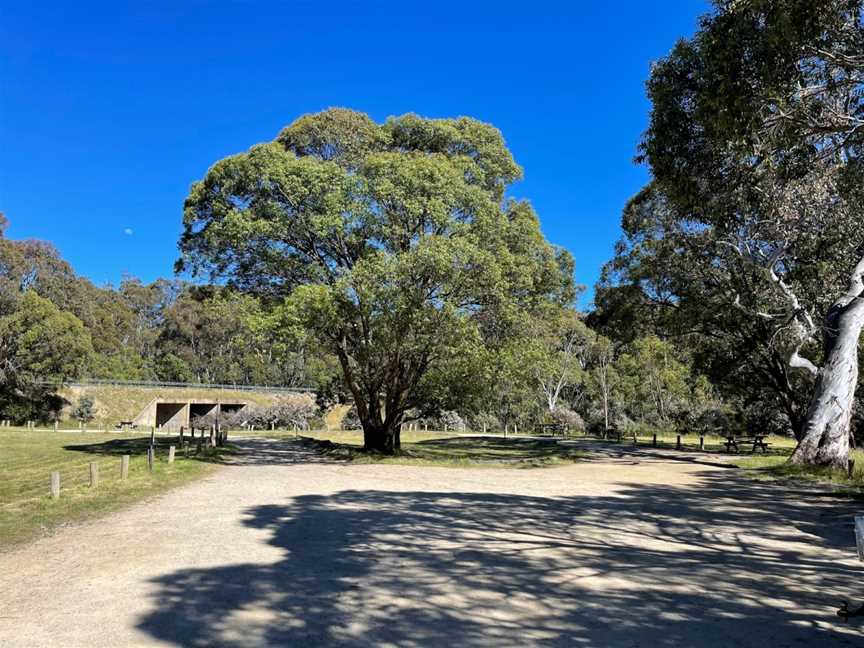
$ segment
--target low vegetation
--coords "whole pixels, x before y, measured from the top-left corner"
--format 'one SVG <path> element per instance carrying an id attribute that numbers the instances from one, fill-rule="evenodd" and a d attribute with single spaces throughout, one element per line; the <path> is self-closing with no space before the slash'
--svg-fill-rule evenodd
<path id="1" fill-rule="evenodd" d="M 850 458 L 854 463 L 850 471 L 828 467 L 793 464 L 788 461 L 792 451 L 786 448 L 785 451 L 766 455 L 755 455 L 737 458 L 734 463 L 739 467 L 747 471 L 750 476 L 762 480 L 796 480 L 833 485 L 844 491 L 849 491 L 856 494 L 864 493 L 864 450 L 852 450 Z"/>
<path id="2" fill-rule="evenodd" d="M 33 539 L 62 525 L 90 519 L 188 482 L 207 473 L 230 448 L 222 448 L 186 458 L 178 452 L 173 464 L 167 464 L 169 438 L 158 438 L 154 471 L 147 469 L 146 452 L 148 438 L 140 436 L 96 433 L 32 432 L 12 428 L 0 431 L 0 471 L 3 475 L 0 485 L 0 550 Z M 52 499 L 48 490 L 51 471 L 59 471 L 61 476 L 61 494 L 59 499 Z M 95 489 L 89 486 L 89 462 L 96 462 L 99 470 L 99 484 Z M 130 455 L 128 480 L 120 480 L 121 457 L 124 453 Z"/>

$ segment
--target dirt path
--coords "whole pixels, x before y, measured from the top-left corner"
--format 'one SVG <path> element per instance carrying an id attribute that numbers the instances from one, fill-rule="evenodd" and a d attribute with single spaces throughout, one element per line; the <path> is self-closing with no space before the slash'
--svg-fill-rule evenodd
<path id="1" fill-rule="evenodd" d="M 68 529 L 12 553 L 0 554 L 0 646 L 332 646 L 527 646 L 799 646 L 864 645 L 861 623 L 835 624 L 834 611 L 842 598 L 864 597 L 861 566 L 854 560 L 850 504 L 845 500 L 744 480 L 732 469 L 625 451 L 573 466 L 541 470 L 455 469 L 331 464 L 283 443 L 249 440 L 242 465 L 226 467 L 205 480 L 88 525 Z"/>

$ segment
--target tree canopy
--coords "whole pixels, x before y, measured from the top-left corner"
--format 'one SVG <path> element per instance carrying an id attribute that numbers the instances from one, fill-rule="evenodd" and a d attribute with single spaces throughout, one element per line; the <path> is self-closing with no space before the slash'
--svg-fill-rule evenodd
<path id="1" fill-rule="evenodd" d="M 547 303 L 568 304 L 574 296 L 571 256 L 545 242 L 532 207 L 526 202 L 503 199 L 507 186 L 522 175 L 496 128 L 469 118 L 425 119 L 412 114 L 390 119 L 381 126 L 358 112 L 334 109 L 298 119 L 270 142 L 217 162 L 200 182 L 194 184 L 185 205 L 180 268 L 228 281 L 232 286 L 266 298 L 285 300 L 286 318 L 309 332 L 337 358 L 363 426 L 366 448 L 392 452 L 398 445 L 398 429 L 408 410 L 441 405 L 470 387 L 472 370 L 487 344 L 500 343 L 523 313 Z"/>

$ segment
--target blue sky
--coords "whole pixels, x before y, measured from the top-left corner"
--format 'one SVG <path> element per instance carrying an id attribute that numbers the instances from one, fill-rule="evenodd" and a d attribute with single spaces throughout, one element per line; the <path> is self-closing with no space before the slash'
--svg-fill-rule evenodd
<path id="1" fill-rule="evenodd" d="M 340 105 L 367 112 L 376 120 L 411 111 L 431 117 L 468 115 L 497 125 L 526 175 L 510 194 L 533 201 L 548 239 L 571 250 L 576 260 L 578 282 L 592 286 L 618 238 L 621 207 L 648 177 L 632 160 L 650 108 L 643 92 L 651 61 L 667 53 L 679 37 L 690 35 L 709 4 L 703 0 L 591 2 L 463 2 L 198 2 L 0 3 L 0 208 L 11 221 L 9 237 L 50 239 L 79 272 L 99 284 L 116 283 L 126 273 L 149 281 L 172 273 L 183 202 L 189 187 L 216 160 L 272 138 L 298 115 Z"/>

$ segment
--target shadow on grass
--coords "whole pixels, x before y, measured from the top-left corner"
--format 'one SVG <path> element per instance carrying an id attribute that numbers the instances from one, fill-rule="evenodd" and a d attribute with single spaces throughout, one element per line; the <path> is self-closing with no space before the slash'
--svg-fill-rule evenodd
<path id="1" fill-rule="evenodd" d="M 179 437 L 167 437 L 161 436 L 155 438 L 155 443 L 157 456 L 167 454 L 170 446 L 175 446 L 177 456 L 204 462 L 217 463 L 223 463 L 227 461 L 238 452 L 238 447 L 232 443 L 216 448 L 210 448 L 202 447 L 200 453 L 197 449 L 198 438 L 190 440 L 188 436 L 184 439 L 191 442 L 187 457 L 180 448 Z M 146 455 L 150 442 L 150 435 L 141 437 L 116 439 L 98 443 L 88 443 L 68 444 L 63 446 L 63 450 L 118 457 L 123 455 L 138 456 Z"/>
<path id="2" fill-rule="evenodd" d="M 458 459 L 479 462 L 503 462 L 512 463 L 541 461 L 553 459 L 574 460 L 580 458 L 582 453 L 570 447 L 559 445 L 555 439 L 479 437 L 457 437 L 442 439 L 427 440 L 403 445 L 403 454 L 410 457 L 433 459 Z"/>
<path id="3" fill-rule="evenodd" d="M 244 525 L 282 553 L 276 562 L 233 564 L 171 572 L 155 579 L 151 610 L 137 626 L 155 640 L 181 646 L 246 645 L 290 646 L 448 645 L 471 646 L 701 646 L 860 645 L 860 635 L 843 634 L 833 614 L 842 597 L 861 595 L 860 570 L 837 561 L 854 553 L 848 504 L 844 516 L 825 520 L 823 512 L 839 513 L 840 503 L 786 497 L 776 485 L 752 482 L 723 471 L 705 471 L 698 485 L 681 486 L 622 483 L 612 495 L 547 497 L 495 493 L 344 490 L 330 494 L 307 494 L 287 501 L 247 509 Z"/>

